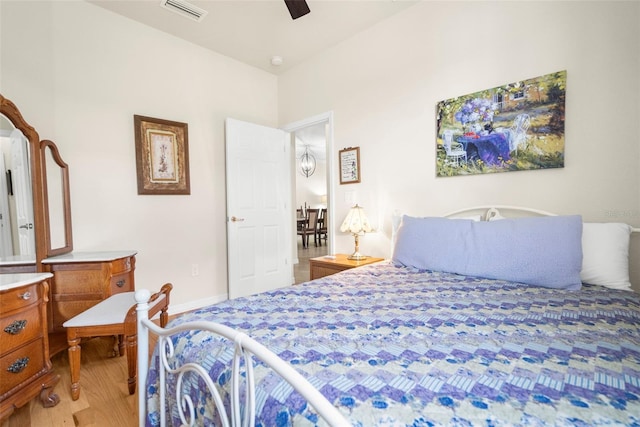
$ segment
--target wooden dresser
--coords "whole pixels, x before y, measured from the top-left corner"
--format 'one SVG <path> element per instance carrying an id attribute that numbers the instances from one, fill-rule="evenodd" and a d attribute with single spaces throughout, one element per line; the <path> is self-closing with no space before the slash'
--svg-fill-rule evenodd
<path id="1" fill-rule="evenodd" d="M 7 419 L 15 409 L 27 404 L 33 397 L 39 396 L 44 406 L 49 407 L 56 405 L 59 401 L 58 395 L 52 393 L 60 377 L 53 372 L 49 354 L 47 323 L 47 305 L 49 286 L 48 281 L 53 276 L 49 273 L 32 273 L 28 274 L 0 274 L 0 420 Z"/>
<path id="2" fill-rule="evenodd" d="M 134 276 L 136 251 L 109 251 L 105 252 L 74 252 L 64 255 L 47 258 L 42 261 L 44 270 L 53 274 L 51 282 L 49 313 L 50 351 L 52 355 L 67 349 L 66 334 L 63 323 L 114 294 L 135 290 Z"/>
<path id="3" fill-rule="evenodd" d="M 36 272 L 36 265 L 34 256 L 12 256 L 4 257 L 0 258 L 0 274 L 34 273 Z"/>

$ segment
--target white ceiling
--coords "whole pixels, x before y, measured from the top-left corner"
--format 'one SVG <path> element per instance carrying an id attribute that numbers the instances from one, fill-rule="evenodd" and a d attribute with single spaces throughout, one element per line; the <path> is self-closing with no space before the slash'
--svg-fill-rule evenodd
<path id="1" fill-rule="evenodd" d="M 304 152 L 306 147 L 308 147 L 310 151 L 318 161 L 326 161 L 326 125 L 323 123 L 310 126 L 295 131 L 295 135 L 296 139 L 295 143 L 296 151 L 296 158 L 300 158 Z"/>
<path id="2" fill-rule="evenodd" d="M 206 16 L 199 22 L 161 7 L 161 0 L 85 0 L 113 12 L 247 64 L 277 75 L 306 60 L 318 53 L 343 41 L 414 4 L 420 0 L 306 0 L 311 12 L 293 21 L 283 0 L 185 0 L 190 4 L 207 11 Z M 324 123 L 296 131 L 296 157 L 300 157 L 306 145 L 320 162 L 325 160 L 326 143 Z M 279 66 L 271 65 L 272 56 L 281 56 L 284 62 Z"/>
<path id="3" fill-rule="evenodd" d="M 306 0 L 312 12 L 293 21 L 283 0 L 188 0 L 189 3 L 208 12 L 206 16 L 199 22 L 168 10 L 160 6 L 161 0 L 85 0 L 91 3 L 131 19 L 237 60 L 275 74 L 281 73 L 320 52 L 368 28 L 417 2 L 414 0 Z M 283 64 L 279 66 L 271 65 L 272 56 L 282 56 Z"/>

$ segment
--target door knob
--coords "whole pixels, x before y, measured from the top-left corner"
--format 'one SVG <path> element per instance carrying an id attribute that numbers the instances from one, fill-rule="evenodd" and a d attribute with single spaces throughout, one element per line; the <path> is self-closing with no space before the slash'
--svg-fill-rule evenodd
<path id="1" fill-rule="evenodd" d="M 243 218 L 240 218 L 233 216 L 231 218 L 232 223 L 233 222 L 242 222 L 246 219 Z"/>

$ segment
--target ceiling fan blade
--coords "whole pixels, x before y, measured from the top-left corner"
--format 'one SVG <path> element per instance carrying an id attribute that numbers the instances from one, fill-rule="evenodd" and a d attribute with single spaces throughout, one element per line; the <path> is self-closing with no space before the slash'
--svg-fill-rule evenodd
<path id="1" fill-rule="evenodd" d="M 287 7 L 291 15 L 292 19 L 296 19 L 309 13 L 310 10 L 305 0 L 284 0 Z"/>

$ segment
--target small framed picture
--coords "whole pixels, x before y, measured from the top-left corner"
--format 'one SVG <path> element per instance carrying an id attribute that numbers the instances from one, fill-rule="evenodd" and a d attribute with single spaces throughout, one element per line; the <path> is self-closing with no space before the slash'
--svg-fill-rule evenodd
<path id="1" fill-rule="evenodd" d="M 184 123 L 142 116 L 134 115 L 138 194 L 177 194 L 181 195 L 190 194 L 188 144 L 188 125 Z"/>
<path id="2" fill-rule="evenodd" d="M 339 151 L 340 184 L 360 183 L 361 179 L 360 164 L 359 147 L 349 147 Z"/>

